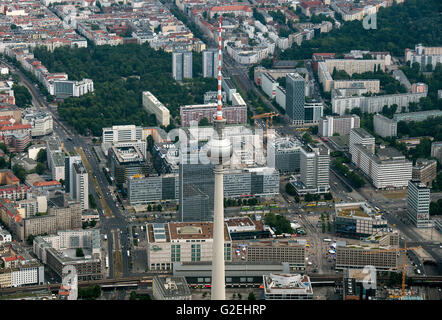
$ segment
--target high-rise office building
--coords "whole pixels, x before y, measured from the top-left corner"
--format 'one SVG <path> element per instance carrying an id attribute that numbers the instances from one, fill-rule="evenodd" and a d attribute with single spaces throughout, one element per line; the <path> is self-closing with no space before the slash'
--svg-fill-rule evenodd
<path id="1" fill-rule="evenodd" d="M 182 80 L 185 78 L 192 78 L 192 52 L 190 51 L 176 51 L 178 52 L 173 52 L 172 59 L 172 68 L 173 78 L 176 80 Z"/>
<path id="2" fill-rule="evenodd" d="M 288 73 L 286 76 L 286 113 L 295 124 L 303 124 L 305 119 L 305 113 L 304 109 L 305 99 L 305 80 L 302 76 L 297 73 Z"/>
<path id="3" fill-rule="evenodd" d="M 89 209 L 89 200 L 88 195 L 89 197 L 88 186 L 88 174 L 82 162 L 77 162 L 72 165 L 74 171 L 72 177 L 73 177 L 71 194 L 73 199 L 81 203 L 82 210 L 86 210 Z"/>
<path id="4" fill-rule="evenodd" d="M 179 209 L 180 217 L 182 222 L 199 221 L 211 221 L 213 218 L 213 213 L 214 203 L 213 199 L 214 189 L 214 180 L 213 165 L 209 164 L 185 162 L 181 161 L 179 165 Z"/>
<path id="5" fill-rule="evenodd" d="M 203 52 L 203 77 L 211 77 L 216 78 L 218 73 L 218 65 L 219 67 L 218 58 L 218 50 L 216 49 L 208 49 L 204 51 Z"/>
<path id="6" fill-rule="evenodd" d="M 276 169 L 283 173 L 288 173 L 299 172 L 300 168 L 301 141 L 288 137 L 281 138 L 275 139 L 274 143 L 270 145 L 269 152 L 270 156 L 274 157 L 275 161 L 274 165 Z"/>
<path id="7" fill-rule="evenodd" d="M 316 147 L 309 145 L 301 148 L 300 163 L 301 181 L 306 188 L 307 189 L 312 189 L 314 193 L 321 193 L 328 192 L 330 188 L 329 181 L 329 171 L 330 153 L 328 148 L 322 145 Z"/>
<path id="8" fill-rule="evenodd" d="M 68 156 L 70 157 L 65 157 L 65 177 L 66 175 L 65 184 L 65 192 L 67 193 L 71 193 L 73 189 L 73 173 L 74 175 L 73 164 L 76 163 L 81 162 L 81 156 Z"/>
<path id="9" fill-rule="evenodd" d="M 430 189 L 423 183 L 418 180 L 410 180 L 408 183 L 407 211 L 409 217 L 417 227 L 429 227 L 431 226 L 429 218 L 430 196 Z"/>

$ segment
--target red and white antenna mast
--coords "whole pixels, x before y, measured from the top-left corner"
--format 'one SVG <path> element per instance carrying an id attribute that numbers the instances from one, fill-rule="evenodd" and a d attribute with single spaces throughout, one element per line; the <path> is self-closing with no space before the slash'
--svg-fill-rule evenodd
<path id="1" fill-rule="evenodd" d="M 222 18 L 220 15 L 219 20 L 219 37 L 218 60 L 219 58 L 218 65 L 218 103 L 216 116 L 216 120 L 221 120 L 223 119 L 222 112 L 222 75 L 221 71 L 222 65 Z"/>

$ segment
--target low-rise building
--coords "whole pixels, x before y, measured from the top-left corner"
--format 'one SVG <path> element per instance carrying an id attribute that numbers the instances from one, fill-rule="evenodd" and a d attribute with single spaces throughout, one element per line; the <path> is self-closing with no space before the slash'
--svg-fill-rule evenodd
<path id="1" fill-rule="evenodd" d="M 44 272 L 44 266 L 34 258 L 19 244 L 15 242 L 12 242 L 0 245 L 0 259 L 2 266 L 0 269 L 0 288 L 19 287 L 29 285 L 42 285 L 45 283 Z"/>
<path id="2" fill-rule="evenodd" d="M 265 300 L 309 300 L 313 299 L 313 291 L 311 283 L 309 276 L 305 275 L 297 274 L 272 274 L 268 275 L 264 275 L 263 280 L 264 292 Z"/>
<path id="3" fill-rule="evenodd" d="M 372 299 L 376 297 L 377 281 L 376 275 L 376 271 L 367 270 L 367 272 L 363 272 L 366 270 L 348 268 L 348 269 L 344 271 L 343 288 L 343 300 L 367 300 Z"/>
<path id="4" fill-rule="evenodd" d="M 413 112 L 405 113 L 399 113 L 394 115 L 393 117 L 397 122 L 402 121 L 407 121 L 405 122 L 413 121 L 420 122 L 433 117 L 442 117 L 442 110 L 428 110 L 426 111 Z"/>
<path id="5" fill-rule="evenodd" d="M 336 235 L 343 237 L 360 239 L 368 237 L 379 231 L 387 229 L 387 220 L 384 219 L 382 215 L 377 213 L 372 207 L 365 202 L 357 202 L 355 203 L 345 203 L 335 204 L 335 213 L 334 226 Z"/>
<path id="6" fill-rule="evenodd" d="M 43 111 L 37 112 L 31 112 L 24 115 L 23 118 L 22 123 L 27 124 L 31 124 L 31 133 L 32 137 L 36 137 L 43 136 L 49 134 L 53 132 L 53 120 L 51 115 Z"/>
<path id="7" fill-rule="evenodd" d="M 4 245 L 2 244 L 7 243 L 12 241 L 12 238 L 10 232 L 5 229 L 1 227 L 0 228 L 0 245 Z"/>
<path id="8" fill-rule="evenodd" d="M 51 235 L 42 237 L 40 236 L 35 238 L 33 244 L 33 252 L 41 261 L 49 267 L 62 279 L 63 268 L 67 266 L 75 266 L 79 281 L 95 280 L 99 280 L 103 278 L 102 269 L 102 263 L 100 239 L 100 234 L 98 229 L 81 230 L 70 230 L 60 231 L 55 235 Z M 77 248 L 82 248 L 83 255 L 78 256 Z"/>
<path id="9" fill-rule="evenodd" d="M 267 240 L 263 239 L 261 240 L 251 240 L 247 241 L 245 248 L 246 259 L 247 263 L 272 263 L 279 262 L 288 263 L 290 270 L 305 270 L 306 266 L 306 241 L 302 239 L 297 240 L 283 239 L 274 240 L 270 239 Z M 241 241 L 240 244 L 243 245 L 245 241 Z"/>
<path id="10" fill-rule="evenodd" d="M 336 246 L 336 269 L 344 269 L 348 268 L 361 269 L 371 266 L 375 267 L 379 271 L 396 271 L 399 264 L 399 257 L 396 251 L 387 252 L 389 249 L 398 249 L 398 239 L 399 237 L 397 233 L 379 235 L 379 239 L 372 242 L 348 243 L 345 241 L 337 241 Z"/>
<path id="11" fill-rule="evenodd" d="M 185 277 L 162 277 L 154 276 L 152 286 L 153 296 L 155 300 L 191 300 L 192 296 Z"/>
<path id="12" fill-rule="evenodd" d="M 412 168 L 412 180 L 418 180 L 428 186 L 426 187 L 431 187 L 433 180 L 435 180 L 437 175 L 437 161 L 433 159 L 432 160 L 424 159 L 417 159 L 416 163 Z"/>
<path id="13" fill-rule="evenodd" d="M 164 224 L 160 223 L 146 224 L 148 246 L 147 253 L 148 268 L 151 270 L 171 270 L 174 262 L 207 262 L 212 261 L 213 251 L 212 253 L 213 239 L 213 222 L 172 222 Z M 225 261 L 231 261 L 231 240 L 226 226 L 224 229 L 224 237 Z"/>

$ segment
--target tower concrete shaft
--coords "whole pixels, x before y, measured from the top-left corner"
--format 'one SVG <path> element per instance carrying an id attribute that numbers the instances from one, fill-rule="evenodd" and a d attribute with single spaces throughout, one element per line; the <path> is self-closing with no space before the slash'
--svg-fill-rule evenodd
<path id="1" fill-rule="evenodd" d="M 212 273 L 211 300 L 225 300 L 225 272 L 224 249 L 224 219 L 223 186 L 223 164 L 217 164 L 214 169 L 215 179 L 215 188 L 214 211 L 213 248 Z"/>

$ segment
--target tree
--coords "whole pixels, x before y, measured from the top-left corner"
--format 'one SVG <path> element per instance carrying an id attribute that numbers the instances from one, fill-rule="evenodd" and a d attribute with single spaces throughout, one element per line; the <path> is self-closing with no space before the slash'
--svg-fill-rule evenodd
<path id="1" fill-rule="evenodd" d="M 332 200 L 333 198 L 332 194 L 330 192 L 325 194 L 324 195 L 324 199 L 327 200 Z"/>
<path id="2" fill-rule="evenodd" d="M 314 195 L 313 195 L 309 193 L 307 193 L 304 198 L 305 200 L 305 201 L 309 202 L 314 201 Z"/>
<path id="3" fill-rule="evenodd" d="M 205 117 L 203 118 L 202 118 L 198 124 L 201 127 L 207 127 L 209 124 L 209 119 L 208 121 L 206 117 Z"/>
<path id="4" fill-rule="evenodd" d="M 149 212 L 152 211 L 152 206 L 149 204 L 147 208 L 147 209 Z"/>
<path id="5" fill-rule="evenodd" d="M 349 51 L 356 48 L 371 51 L 390 51 L 392 56 L 396 56 L 403 55 L 403 50 L 408 47 L 412 47 L 421 40 L 421 35 L 428 31 L 431 34 L 426 35 L 426 43 L 442 43 L 440 33 L 433 33 L 434 25 L 439 25 L 439 1 L 435 0 L 428 0 L 426 1 L 407 1 L 401 4 L 394 4 L 387 8 L 380 8 L 376 15 L 377 19 L 377 29 L 368 31 L 364 29 L 362 21 L 345 21 L 339 29 L 334 29 L 330 32 L 321 34 L 311 40 L 302 42 L 301 46 L 297 46 L 295 42 L 292 47 L 285 50 L 280 56 L 281 59 L 305 59 L 310 58 L 314 52 L 334 52 L 338 55 Z M 335 19 L 341 20 L 341 15 L 335 13 Z M 398 39 L 394 37 L 398 34 L 404 34 Z M 407 29 L 406 33 L 400 32 Z"/>
<path id="6" fill-rule="evenodd" d="M 37 152 L 37 156 L 36 158 L 37 162 L 44 163 L 46 162 L 47 158 L 47 153 L 46 149 L 40 149 L 38 153 Z"/>
<path id="7" fill-rule="evenodd" d="M 94 285 L 87 288 L 83 288 L 79 287 L 78 290 L 78 298 L 80 299 L 91 300 L 95 300 L 95 299 L 100 297 L 102 292 L 101 287 L 98 285 Z"/>
<path id="8" fill-rule="evenodd" d="M 89 203 L 91 208 L 96 209 L 97 207 L 97 206 L 94 196 L 91 194 L 89 194 Z"/>
<path id="9" fill-rule="evenodd" d="M 9 150 L 6 144 L 2 142 L 0 142 L 0 148 L 5 154 L 9 154 Z"/>
<path id="10" fill-rule="evenodd" d="M 296 191 L 292 184 L 291 183 L 287 183 L 285 187 L 286 188 L 286 192 L 290 195 L 294 196 L 296 195 Z"/>
<path id="11" fill-rule="evenodd" d="M 45 164 L 40 162 L 38 162 L 36 167 L 35 169 L 36 173 L 40 175 L 43 174 L 46 168 Z M 1 164 L 0 166 L 1 168 Z"/>
<path id="12" fill-rule="evenodd" d="M 25 181 L 26 177 L 26 171 L 23 166 L 19 165 L 20 164 L 15 164 L 12 169 L 13 169 L 13 172 L 16 177 L 19 178 L 22 183 Z"/>
<path id="13" fill-rule="evenodd" d="M 248 300 L 256 300 L 256 298 L 253 292 L 250 292 L 248 296 Z"/>
<path id="14" fill-rule="evenodd" d="M 269 213 L 265 216 L 264 220 L 265 224 L 275 229 L 276 234 L 289 233 L 293 233 L 293 230 L 290 225 L 290 221 L 283 216 L 281 215 L 276 215 L 273 213 Z"/>
<path id="15" fill-rule="evenodd" d="M 4 157 L 0 157 L 0 169 L 6 168 L 8 165 Z"/>
<path id="16" fill-rule="evenodd" d="M 32 95 L 31 95 L 26 87 L 21 85 L 13 85 L 14 94 L 15 100 L 16 105 L 20 108 L 25 108 L 32 105 Z"/>
<path id="17" fill-rule="evenodd" d="M 140 45 L 128 44 L 123 46 L 96 46 L 88 48 L 70 48 L 66 47 L 56 48 L 52 54 L 44 48 L 35 48 L 34 55 L 52 72 L 66 71 L 73 80 L 89 78 L 94 81 L 94 93 L 86 94 L 79 97 L 70 97 L 59 103 L 58 110 L 60 116 L 76 129 L 81 135 L 89 131 L 96 136 L 101 135 L 102 128 L 114 125 L 132 124 L 142 126 L 156 126 L 156 115 L 150 115 L 143 109 L 141 96 L 142 92 L 147 90 L 151 92 L 170 110 L 172 120 L 179 117 L 179 105 L 202 104 L 204 93 L 216 87 L 216 79 L 198 76 L 202 71 L 201 62 L 199 67 L 194 63 L 194 78 L 187 80 L 180 85 L 170 76 L 171 62 L 171 54 L 162 50 L 155 51 L 146 44 Z M 193 52 L 194 60 L 202 61 L 202 53 Z"/>
<path id="18" fill-rule="evenodd" d="M 82 248 L 77 248 L 76 251 L 76 257 L 84 257 L 84 253 Z"/>
<path id="19" fill-rule="evenodd" d="M 27 239 L 27 242 L 32 245 L 35 238 L 35 236 L 31 234 L 30 234 Z"/>

